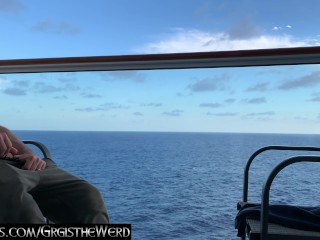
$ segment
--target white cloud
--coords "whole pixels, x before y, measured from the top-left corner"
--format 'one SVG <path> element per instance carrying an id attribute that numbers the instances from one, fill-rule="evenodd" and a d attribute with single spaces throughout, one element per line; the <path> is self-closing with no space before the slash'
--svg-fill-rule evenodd
<path id="1" fill-rule="evenodd" d="M 276 30 L 281 30 L 283 28 L 281 27 L 275 26 L 274 25 L 273 30 L 278 31 Z"/>
<path id="2" fill-rule="evenodd" d="M 291 29 L 292 29 L 292 26 L 291 25 L 287 25 L 283 27 L 281 26 L 274 26 L 272 30 L 276 31 L 286 29 L 284 28 Z"/>
<path id="3" fill-rule="evenodd" d="M 144 53 L 163 53 L 186 52 L 222 51 L 227 50 L 263 49 L 270 48 L 302 47 L 319 44 L 319 39 L 315 39 L 295 40 L 291 35 L 264 35 L 260 34 L 246 38 L 232 38 L 228 32 L 208 32 L 191 29 L 183 29 L 179 28 L 174 30 L 171 34 L 167 35 L 160 40 L 148 43 L 139 48 L 135 49 L 135 52 Z M 273 29 L 280 29 L 278 26 Z"/>

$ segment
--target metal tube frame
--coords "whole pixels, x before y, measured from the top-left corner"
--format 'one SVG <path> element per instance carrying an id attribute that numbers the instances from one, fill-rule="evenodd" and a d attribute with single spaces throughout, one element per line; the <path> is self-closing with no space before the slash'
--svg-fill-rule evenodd
<path id="1" fill-rule="evenodd" d="M 306 146 L 292 146 L 274 145 L 269 145 L 271 146 L 266 146 L 259 149 L 251 155 L 247 162 L 245 167 L 244 170 L 244 174 L 243 193 L 243 202 L 247 202 L 248 200 L 248 192 L 249 174 L 249 170 L 251 165 L 253 161 L 258 155 L 262 153 L 270 150 L 285 151 L 320 151 L 320 147 Z"/>
<path id="2" fill-rule="evenodd" d="M 295 163 L 304 162 L 320 162 L 320 156 L 295 156 L 297 157 L 292 157 L 287 159 L 283 161 L 274 168 L 269 175 L 263 187 L 262 194 L 261 212 L 260 221 L 260 230 L 261 228 L 260 239 L 263 240 L 267 240 L 268 238 L 268 222 L 269 200 L 269 194 L 272 182 L 279 172 L 288 166 Z"/>
<path id="3" fill-rule="evenodd" d="M 47 147 L 43 144 L 40 142 L 32 140 L 23 140 L 22 142 L 25 144 L 30 144 L 35 146 L 39 148 L 42 153 L 45 159 L 46 158 L 51 159 L 51 154 Z"/>
<path id="4" fill-rule="evenodd" d="M 260 240 L 266 240 L 268 235 L 268 222 L 269 200 L 269 194 L 272 182 L 279 172 L 289 165 L 300 162 L 320 162 L 320 156 L 296 156 L 287 159 L 278 164 L 271 172 L 263 186 L 262 191 L 261 207 L 260 226 L 261 231 L 260 236 Z M 309 151 L 318 152 L 320 151 L 320 147 L 306 146 L 291 146 L 273 145 L 269 145 L 271 146 L 266 146 L 259 149 L 252 154 L 248 160 L 244 169 L 244 174 L 243 197 L 243 202 L 248 202 L 248 192 L 249 174 L 249 170 L 251 165 L 253 161 L 258 155 L 262 153 L 270 150 L 283 151 Z"/>

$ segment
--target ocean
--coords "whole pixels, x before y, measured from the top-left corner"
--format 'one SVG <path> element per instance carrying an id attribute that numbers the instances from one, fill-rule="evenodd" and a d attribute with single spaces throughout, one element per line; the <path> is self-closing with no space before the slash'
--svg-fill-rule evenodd
<path id="1" fill-rule="evenodd" d="M 268 134 L 214 133 L 172 133 L 150 132 L 84 132 L 52 131 L 14 131 L 21 139 L 39 141 L 45 144 L 51 153 L 55 162 L 61 167 L 76 175 L 87 180 L 96 186 L 102 193 L 106 203 L 111 223 L 123 223 L 132 224 L 132 239 L 141 240 L 163 239 L 167 240 L 228 239 L 238 239 L 234 227 L 234 220 L 237 213 L 236 205 L 242 198 L 243 172 L 246 161 L 254 151 L 261 147 L 269 145 L 320 146 L 320 135 Z M 319 176 L 320 164 L 314 163 L 299 163 L 289 167 L 279 174 L 271 188 L 270 197 L 270 203 L 284 203 L 304 205 L 318 205 L 320 201 L 320 180 Z M 280 161 L 293 155 L 302 154 L 298 152 L 279 152 L 271 151 L 263 154 L 254 161 L 250 172 L 249 195 L 249 201 L 260 201 L 262 186 L 269 171 Z"/>

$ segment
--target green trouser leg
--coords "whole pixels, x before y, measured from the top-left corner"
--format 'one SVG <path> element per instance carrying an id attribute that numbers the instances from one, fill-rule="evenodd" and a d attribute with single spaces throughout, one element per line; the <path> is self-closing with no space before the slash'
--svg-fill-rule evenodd
<path id="1" fill-rule="evenodd" d="M 1 160 L 0 165 L 0 223 L 45 223 L 45 220 L 39 207 L 33 198 L 29 191 L 35 187 L 36 187 L 39 182 L 39 175 L 34 171 L 24 171 L 11 165 Z"/>
<path id="2" fill-rule="evenodd" d="M 11 195 L 6 197 L 0 196 L 0 206 L 3 202 L 7 207 L 5 211 L 3 206 L 0 210 L 6 212 L 0 220 L 0 222 L 7 223 L 43 223 L 44 219 L 43 215 L 55 223 L 97 223 L 109 223 L 107 212 L 103 199 L 97 188 L 85 181 L 59 168 L 50 160 L 46 160 L 47 166 L 45 170 L 37 171 L 24 170 L 5 164 L 0 164 L 0 190 L 3 194 L 3 189 L 6 189 Z M 11 215 L 13 211 L 18 213 Z M 20 186 L 15 189 L 15 185 Z M 2 169 L 2 165 L 6 165 Z"/>

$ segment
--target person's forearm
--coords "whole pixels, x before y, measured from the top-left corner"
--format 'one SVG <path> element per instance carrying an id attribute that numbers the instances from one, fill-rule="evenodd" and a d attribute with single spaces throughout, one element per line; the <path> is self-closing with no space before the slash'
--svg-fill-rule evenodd
<path id="1" fill-rule="evenodd" d="M 2 132 L 6 134 L 9 138 L 12 144 L 12 146 L 18 150 L 18 154 L 30 153 L 34 153 L 33 152 L 31 149 L 27 148 L 25 144 L 20 140 L 8 129 L 2 126 L 0 126 L 0 132 Z"/>

